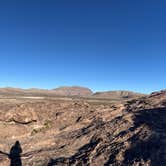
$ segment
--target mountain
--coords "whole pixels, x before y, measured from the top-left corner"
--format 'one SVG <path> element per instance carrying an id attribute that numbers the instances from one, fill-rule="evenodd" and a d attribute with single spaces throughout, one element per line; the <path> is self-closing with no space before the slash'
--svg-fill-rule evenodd
<path id="1" fill-rule="evenodd" d="M 91 96 L 93 93 L 89 88 L 76 86 L 68 87 L 70 86 L 63 86 L 65 87 L 60 87 L 52 90 L 58 95 L 67 96 Z"/>
<path id="2" fill-rule="evenodd" d="M 119 103 L 112 104 L 108 103 L 90 103 L 86 100 L 69 101 L 44 99 L 38 100 L 27 99 L 25 100 L 17 98 L 15 100 L 3 99 L 1 97 L 0 108 L 0 164 L 6 166 L 12 161 L 14 165 L 17 160 L 22 160 L 22 164 L 28 166 L 32 165 L 45 166 L 98 166 L 134 166 L 138 165 L 147 166 L 166 166 L 166 128 L 166 91 L 161 91 L 135 99 L 129 100 L 124 103 L 119 104 Z M 9 154 L 12 149 L 15 149 L 19 155 Z"/>
<path id="3" fill-rule="evenodd" d="M 128 99 L 137 98 L 146 95 L 142 94 L 128 91 L 113 91 L 101 92 L 93 93 L 89 88 L 76 86 L 64 86 L 58 88 L 49 90 L 45 89 L 41 89 L 33 88 L 29 89 L 13 88 L 12 87 L 0 88 L 0 95 L 10 95 L 15 96 L 13 95 L 24 96 L 44 96 L 53 97 L 57 96 L 76 97 L 80 96 L 79 97 L 99 99 L 104 99 L 117 100 L 122 101 Z"/>

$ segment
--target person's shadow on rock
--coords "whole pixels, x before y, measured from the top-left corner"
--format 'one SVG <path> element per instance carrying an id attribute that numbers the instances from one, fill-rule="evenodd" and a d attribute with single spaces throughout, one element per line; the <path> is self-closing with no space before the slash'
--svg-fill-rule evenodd
<path id="1" fill-rule="evenodd" d="M 21 146 L 19 141 L 16 141 L 14 145 L 11 147 L 10 152 L 9 154 L 1 151 L 0 153 L 5 154 L 3 155 L 7 155 L 10 160 L 10 166 L 22 166 L 21 156 L 22 150 Z"/>
<path id="2" fill-rule="evenodd" d="M 11 164 L 10 162 L 10 166 L 22 166 L 21 158 L 20 154 L 22 153 L 22 149 L 19 141 L 16 141 L 14 145 L 11 147 L 9 157 Z"/>

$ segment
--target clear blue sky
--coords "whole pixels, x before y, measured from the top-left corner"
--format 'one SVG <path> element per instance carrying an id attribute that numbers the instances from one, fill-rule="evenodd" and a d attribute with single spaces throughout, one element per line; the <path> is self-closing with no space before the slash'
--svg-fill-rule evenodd
<path id="1" fill-rule="evenodd" d="M 43 88 L 54 88 L 61 85 L 78 85 L 90 87 L 95 91 L 123 89 L 147 93 L 166 88 L 166 9 L 166 0 L 4 0 L 0 2 L 0 87 L 10 86 L 26 88 L 34 87 Z"/>

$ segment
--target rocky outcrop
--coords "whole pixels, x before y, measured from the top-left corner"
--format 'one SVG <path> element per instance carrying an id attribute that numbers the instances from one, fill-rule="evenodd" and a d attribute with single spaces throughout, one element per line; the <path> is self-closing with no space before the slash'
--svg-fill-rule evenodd
<path id="1" fill-rule="evenodd" d="M 166 128 L 166 92 L 163 91 L 149 96 L 144 96 L 140 98 L 127 101 L 125 104 L 95 103 L 89 103 L 86 101 L 61 101 L 56 100 L 52 101 L 48 100 L 34 101 L 35 100 L 24 101 L 20 101 L 14 104 L 9 102 L 7 103 L 0 103 L 0 151 L 0 164 L 7 166 L 10 161 L 7 154 L 12 146 L 18 139 L 23 151 L 20 155 L 23 165 L 32 166 L 79 166 L 135 166 L 139 165 L 146 166 L 166 166 Z"/>

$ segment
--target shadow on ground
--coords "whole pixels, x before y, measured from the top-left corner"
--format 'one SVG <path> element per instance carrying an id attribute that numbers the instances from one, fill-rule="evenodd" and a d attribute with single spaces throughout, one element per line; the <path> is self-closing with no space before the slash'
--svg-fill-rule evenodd
<path id="1" fill-rule="evenodd" d="M 138 134 L 136 134 L 127 141 L 131 141 L 131 148 L 129 149 L 125 152 L 124 161 L 124 165 L 128 165 L 128 166 L 132 165 L 137 162 L 141 163 L 139 164 L 144 164 L 144 162 L 149 162 L 149 165 L 154 166 L 165 166 L 166 164 L 166 108 L 155 108 L 157 109 L 153 109 L 141 110 L 135 113 L 134 123 L 134 127 L 130 128 L 131 131 L 133 131 L 139 127 L 143 125 L 147 126 L 149 128 L 150 134 L 146 131 L 142 131 Z"/>
<path id="2" fill-rule="evenodd" d="M 9 157 L 8 158 L 10 159 L 10 166 L 22 166 L 21 156 L 22 150 L 21 146 L 19 141 L 16 141 L 14 145 L 11 147 L 10 152 L 11 153 L 8 153 L 0 151 L 0 153 L 5 155 Z"/>

